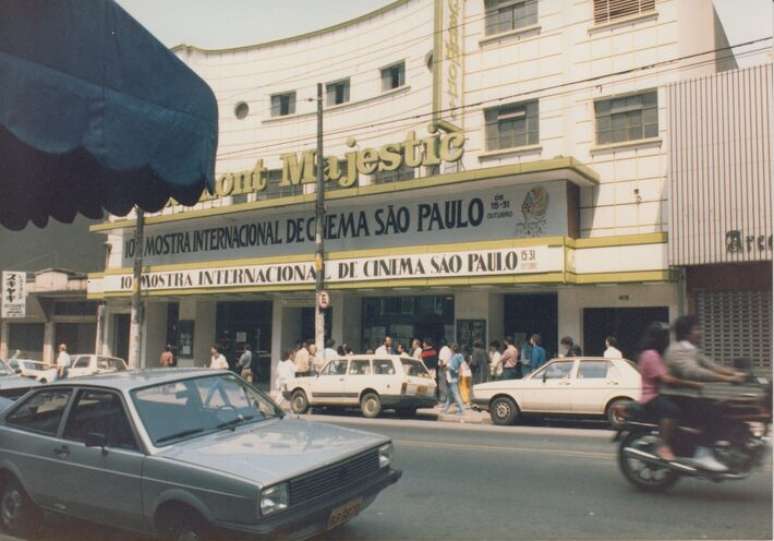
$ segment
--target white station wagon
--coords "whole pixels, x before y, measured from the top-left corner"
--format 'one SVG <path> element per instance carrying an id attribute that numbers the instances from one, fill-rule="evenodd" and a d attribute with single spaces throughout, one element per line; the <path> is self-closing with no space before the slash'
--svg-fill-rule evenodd
<path id="1" fill-rule="evenodd" d="M 522 379 L 502 380 L 474 385 L 472 399 L 475 408 L 489 411 L 493 424 L 504 425 L 513 424 L 520 415 L 605 416 L 615 428 L 622 421 L 618 418 L 616 405 L 640 398 L 641 376 L 631 361 L 623 359 L 609 359 L 596 357 L 554 359 Z"/>
<path id="2" fill-rule="evenodd" d="M 359 407 L 366 418 L 377 417 L 383 409 L 395 409 L 400 415 L 413 416 L 418 408 L 436 406 L 436 383 L 431 377 L 424 363 L 412 358 L 395 355 L 356 355 L 331 359 L 317 375 L 298 377 L 287 383 L 285 396 L 290 402 L 292 411 L 297 414 L 303 414 L 312 406 Z"/>

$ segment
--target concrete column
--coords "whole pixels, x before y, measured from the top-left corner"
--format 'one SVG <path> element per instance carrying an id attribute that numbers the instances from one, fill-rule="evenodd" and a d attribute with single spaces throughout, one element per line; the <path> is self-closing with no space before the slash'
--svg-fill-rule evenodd
<path id="1" fill-rule="evenodd" d="M 44 330 L 43 349 L 42 362 L 49 364 L 53 364 L 55 360 L 55 354 L 57 346 L 55 343 L 55 323 L 52 321 L 46 321 L 44 324 Z"/>
<path id="2" fill-rule="evenodd" d="M 106 307 L 104 302 L 99 302 L 97 309 L 97 315 L 95 339 L 95 348 L 94 350 L 97 355 L 103 355 L 103 347 L 105 339 L 105 329 Z"/>
<path id="3" fill-rule="evenodd" d="M 167 302 L 148 302 L 146 306 L 145 318 L 144 320 L 146 327 L 144 334 L 145 338 L 143 352 L 144 366 L 150 368 L 160 366 L 159 361 L 160 356 L 166 341 L 167 317 Z"/>
<path id="4" fill-rule="evenodd" d="M 216 318 L 216 303 L 213 301 L 197 301 L 194 328 L 194 366 L 204 366 L 209 364 L 210 352 L 210 348 L 216 338 L 215 334 Z"/>
<path id="5" fill-rule="evenodd" d="M 281 300 L 275 296 L 272 303 L 272 332 L 271 347 L 270 380 L 270 389 L 274 389 L 274 383 L 276 376 L 276 370 L 277 366 L 280 361 L 283 354 L 283 335 L 282 316 L 283 308 Z"/>
<path id="6" fill-rule="evenodd" d="M 7 359 L 8 357 L 9 326 L 7 321 L 4 320 L 0 322 L 0 358 Z"/>

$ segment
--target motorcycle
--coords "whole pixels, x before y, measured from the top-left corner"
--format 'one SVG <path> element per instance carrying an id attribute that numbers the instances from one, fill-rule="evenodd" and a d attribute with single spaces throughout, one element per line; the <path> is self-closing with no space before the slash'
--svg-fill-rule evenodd
<path id="1" fill-rule="evenodd" d="M 772 421 L 770 384 L 757 382 L 734 386 L 726 384 L 707 384 L 697 395 L 695 391 L 690 396 L 707 401 L 716 416 L 715 437 L 709 446 L 703 437 L 703 430 L 697 426 L 681 423 L 676 427 L 672 436 L 672 448 L 677 460 L 667 461 L 658 456 L 659 434 L 658 419 L 647 418 L 638 405 L 632 404 L 625 413 L 626 420 L 613 438 L 618 443 L 618 465 L 625 478 L 640 490 L 656 492 L 664 491 L 670 488 L 682 477 L 692 477 L 716 482 L 745 479 L 762 462 L 767 450 L 769 425 Z M 691 458 L 700 442 L 728 469 L 720 472 L 707 470 L 692 462 Z M 676 392 L 684 396 L 689 394 Z"/>

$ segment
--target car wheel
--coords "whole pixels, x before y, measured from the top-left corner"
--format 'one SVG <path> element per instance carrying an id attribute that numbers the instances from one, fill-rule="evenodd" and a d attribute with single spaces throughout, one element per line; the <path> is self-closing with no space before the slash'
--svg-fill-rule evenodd
<path id="1" fill-rule="evenodd" d="M 48 381 L 44 378 L 43 378 L 38 381 L 42 384 L 46 384 L 47 382 Z"/>
<path id="2" fill-rule="evenodd" d="M 375 418 L 380 414 L 382 407 L 380 396 L 373 392 L 369 392 L 362 396 L 360 404 L 363 415 L 368 418 Z"/>
<path id="3" fill-rule="evenodd" d="M 0 497 L 0 523 L 5 531 L 13 535 L 21 537 L 28 537 L 34 534 L 40 523 L 40 514 L 39 510 L 29 497 L 19 482 L 11 478 L 4 483 Z"/>
<path id="4" fill-rule="evenodd" d="M 308 399 L 306 394 L 303 390 L 299 389 L 292 393 L 291 398 L 291 410 L 296 414 L 302 414 L 306 413 L 309 409 L 309 404 Z"/>
<path id="5" fill-rule="evenodd" d="M 518 406 L 516 404 L 514 400 L 508 397 L 497 397 L 490 405 L 490 416 L 493 424 L 500 425 L 510 425 L 515 422 L 519 414 Z"/>
<path id="6" fill-rule="evenodd" d="M 626 422 L 626 415 L 625 417 L 626 406 L 632 402 L 632 400 L 624 398 L 618 398 L 611 401 L 608 405 L 606 410 L 606 414 L 609 424 L 612 429 L 617 430 L 622 427 Z"/>

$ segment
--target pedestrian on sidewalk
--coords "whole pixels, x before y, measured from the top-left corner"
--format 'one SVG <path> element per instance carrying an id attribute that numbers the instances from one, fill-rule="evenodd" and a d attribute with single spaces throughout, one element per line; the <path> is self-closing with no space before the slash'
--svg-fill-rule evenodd
<path id="1" fill-rule="evenodd" d="M 229 369 L 229 364 L 225 357 L 221 351 L 221 347 L 217 345 L 211 345 L 211 357 L 209 367 L 210 369 L 227 370 Z"/>
<path id="2" fill-rule="evenodd" d="M 175 366 L 175 361 L 174 356 L 172 352 L 172 345 L 167 344 L 164 349 L 160 357 L 160 366 L 163 368 L 169 368 Z"/>
<path id="3" fill-rule="evenodd" d="M 531 346 L 532 346 L 529 364 L 529 371 L 535 371 L 546 362 L 546 354 L 545 350 L 542 346 L 542 337 L 538 334 L 533 334 L 530 339 Z"/>
<path id="4" fill-rule="evenodd" d="M 612 336 L 607 336 L 605 342 L 606 348 L 602 356 L 606 358 L 618 359 L 623 358 L 622 352 L 617 348 L 617 342 L 616 338 Z"/>
<path id="5" fill-rule="evenodd" d="M 578 357 L 582 356 L 582 352 L 581 347 L 574 343 L 573 337 L 566 336 L 561 339 L 560 344 L 560 353 L 559 357 Z"/>
<path id="6" fill-rule="evenodd" d="M 481 340 L 476 340 L 473 345 L 473 348 L 471 356 L 471 368 L 473 371 L 473 384 L 483 383 L 488 380 L 489 368 L 489 360 L 487 353 Z"/>
<path id="7" fill-rule="evenodd" d="M 432 379 L 436 381 L 436 398 L 438 398 L 438 356 L 437 352 L 433 346 L 431 338 L 424 338 L 422 346 L 421 360 L 424 364 L 430 373 Z"/>
<path id="8" fill-rule="evenodd" d="M 505 349 L 502 355 L 501 361 L 503 365 L 503 370 L 502 379 L 521 379 L 522 375 L 521 364 L 519 357 L 519 353 L 511 338 L 508 337 L 504 339 Z"/>
<path id="9" fill-rule="evenodd" d="M 446 370 L 453 353 L 445 338 L 441 338 L 441 347 L 438 353 L 438 377 L 437 382 L 440 401 L 446 401 L 448 394 L 448 382 L 446 376 Z"/>
<path id="10" fill-rule="evenodd" d="M 249 382 L 253 382 L 253 374 L 252 369 L 253 355 L 249 344 L 245 343 L 243 346 L 243 351 L 237 364 L 237 368 L 242 378 Z"/>
<path id="11" fill-rule="evenodd" d="M 277 372 L 274 385 L 273 396 L 274 400 L 280 407 L 284 407 L 285 397 L 284 399 L 284 394 L 287 390 L 287 385 L 289 381 L 295 377 L 295 364 L 293 358 L 293 350 L 285 352 L 284 360 L 279 362 L 277 368 Z"/>
<path id="12" fill-rule="evenodd" d="M 423 350 L 421 342 L 417 337 L 412 340 L 412 357 L 417 360 L 422 360 L 422 356 Z"/>
<path id="13" fill-rule="evenodd" d="M 398 342 L 395 349 L 395 354 L 403 356 L 407 354 L 405 348 L 401 342 Z"/>
<path id="14" fill-rule="evenodd" d="M 466 407 L 470 406 L 470 402 L 472 383 L 472 371 L 468 362 L 463 354 L 463 361 L 460 367 L 460 371 L 459 386 L 461 398 L 463 403 Z"/>
<path id="15" fill-rule="evenodd" d="M 500 348 L 501 348 L 500 342 L 494 339 L 489 346 L 489 366 L 490 376 L 492 380 L 498 380 L 501 378 L 503 370 Z"/>
<path id="16" fill-rule="evenodd" d="M 325 361 L 328 361 L 339 356 L 338 352 L 335 348 L 335 341 L 333 338 L 329 338 L 326 342 L 326 346 L 324 350 L 323 355 Z"/>
<path id="17" fill-rule="evenodd" d="M 383 344 L 376 348 L 374 353 L 378 355 L 393 355 L 394 351 L 392 344 L 392 337 L 389 336 L 385 336 Z"/>
<path id="18" fill-rule="evenodd" d="M 453 344 L 449 351 L 453 353 L 446 366 L 445 377 L 448 387 L 447 397 L 444 406 L 443 413 L 447 414 L 451 405 L 452 397 L 457 407 L 457 414 L 462 422 L 463 417 L 464 407 L 460 394 L 459 384 L 460 372 L 464 359 L 457 344 Z"/>
<path id="19" fill-rule="evenodd" d="M 303 342 L 295 353 L 293 358 L 296 368 L 295 372 L 297 377 L 311 376 L 311 365 L 309 351 L 307 348 L 309 344 L 307 342 Z"/>
<path id="20" fill-rule="evenodd" d="M 62 379 L 67 377 L 67 374 L 71 365 L 71 358 L 68 352 L 67 344 L 61 343 L 59 346 L 59 352 L 56 360 L 57 374 L 57 379 Z"/>
<path id="21" fill-rule="evenodd" d="M 316 344 L 310 343 L 308 346 L 309 359 L 310 367 L 311 371 L 315 374 L 319 374 L 322 370 L 325 364 L 325 360 L 323 356 L 319 354 Z"/>

